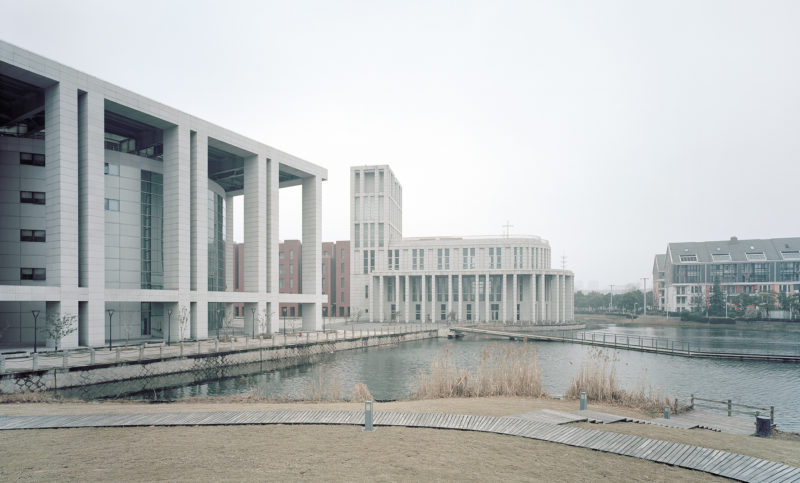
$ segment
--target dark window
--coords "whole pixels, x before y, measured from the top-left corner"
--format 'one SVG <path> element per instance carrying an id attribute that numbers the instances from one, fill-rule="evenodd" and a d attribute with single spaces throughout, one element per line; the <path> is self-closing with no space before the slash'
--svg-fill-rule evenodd
<path id="1" fill-rule="evenodd" d="M 20 241 L 37 242 L 46 242 L 46 234 L 45 230 L 29 230 L 22 229 L 20 232 Z"/>
<path id="2" fill-rule="evenodd" d="M 45 166 L 45 154 L 26 153 L 22 152 L 20 154 L 20 164 L 38 166 Z"/>
<path id="3" fill-rule="evenodd" d="M 20 280 L 46 280 L 46 268 L 20 268 Z"/>
<path id="4" fill-rule="evenodd" d="M 28 203 L 44 205 L 46 201 L 46 196 L 44 192 L 20 191 L 20 203 Z"/>

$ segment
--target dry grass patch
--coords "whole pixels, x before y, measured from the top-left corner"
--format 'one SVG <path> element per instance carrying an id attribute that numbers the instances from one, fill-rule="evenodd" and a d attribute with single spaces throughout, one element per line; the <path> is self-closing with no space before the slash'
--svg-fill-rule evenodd
<path id="1" fill-rule="evenodd" d="M 483 349 L 477 375 L 458 367 L 449 348 L 444 349 L 432 362 L 430 375 L 420 375 L 413 399 L 427 399 L 461 397 L 481 397 L 502 396 L 525 397 L 544 397 L 547 393 L 542 385 L 541 372 L 537 362 L 537 351 L 527 344 L 519 346 L 501 345 L 495 343 Z"/>
<path id="2" fill-rule="evenodd" d="M 670 407 L 673 413 L 685 410 L 686 406 L 679 405 L 677 398 L 672 400 L 667 394 L 647 383 L 646 371 L 643 373 L 636 387 L 630 391 L 621 387 L 616 375 L 617 354 L 598 348 L 593 350 L 588 357 L 582 361 L 577 374 L 564 394 L 565 398 L 572 399 L 578 399 L 581 392 L 586 392 L 589 401 L 642 409 L 652 414 L 660 413 L 666 405 Z"/>

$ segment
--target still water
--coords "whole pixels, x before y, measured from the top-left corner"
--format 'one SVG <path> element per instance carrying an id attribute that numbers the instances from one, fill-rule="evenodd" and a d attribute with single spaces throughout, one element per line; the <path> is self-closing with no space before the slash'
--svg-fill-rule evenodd
<path id="1" fill-rule="evenodd" d="M 526 343 L 467 336 L 458 340 L 434 339 L 405 343 L 399 346 L 351 350 L 325 355 L 313 363 L 262 372 L 257 365 L 245 373 L 200 384 L 194 383 L 158 390 L 157 397 L 171 399 L 193 396 L 216 396 L 246 394 L 254 392 L 273 398 L 300 399 L 309 397 L 309 389 L 317 380 L 335 378 L 346 396 L 357 381 L 365 383 L 376 400 L 404 399 L 412 394 L 417 383 L 418 374 L 428 372 L 433 359 L 447 348 L 459 367 L 476 372 L 482 349 L 492 344 L 522 344 Z M 688 401 L 691 394 L 708 399 L 731 400 L 737 403 L 768 407 L 775 406 L 775 422 L 781 430 L 800 432 L 800 365 L 762 362 L 745 362 L 730 360 L 697 359 L 620 350 L 606 350 L 609 355 L 616 358 L 617 377 L 623 387 L 633 389 L 643 382 L 683 401 Z M 780 330 L 762 331 L 749 328 L 700 328 L 688 327 L 662 328 L 605 325 L 597 327 L 598 332 L 651 336 L 692 341 L 692 345 L 722 348 L 729 350 L 752 348 L 754 344 L 772 348 L 771 352 L 795 353 L 800 342 L 800 332 Z M 588 357 L 594 349 L 588 346 L 548 342 L 529 343 L 536 347 L 544 385 L 551 394 L 562 394 L 576 373 L 581 361 Z M 155 394 L 152 390 L 129 397 L 151 397 Z"/>

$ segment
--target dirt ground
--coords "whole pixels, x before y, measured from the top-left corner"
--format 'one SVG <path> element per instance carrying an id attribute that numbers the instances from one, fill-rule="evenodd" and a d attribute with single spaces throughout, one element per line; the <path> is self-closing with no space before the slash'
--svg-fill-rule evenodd
<path id="1" fill-rule="evenodd" d="M 594 481 L 598 480 L 697 481 L 715 479 L 712 475 L 580 448 L 508 436 L 460 431 L 378 427 L 371 434 L 357 427 L 277 425 L 273 426 L 95 428 L 7 431 L 0 438 L 0 480 L 122 480 L 145 481 L 172 480 L 359 480 L 382 481 L 405 480 L 502 480 Z M 363 410 L 363 403 L 275 403 L 207 400 L 184 403 L 158 404 L 134 403 L 33 403 L 0 405 L 0 415 L 24 415 L 138 413 L 201 411 L 300 410 Z M 723 434 L 702 430 L 683 430 L 628 423 L 584 426 L 598 429 L 623 432 L 727 450 L 800 466 L 800 438 L 768 439 Z M 375 411 L 442 412 L 499 416 L 546 408 L 575 411 L 578 402 L 543 399 L 505 398 L 473 398 L 375 403 Z M 590 409 L 639 417 L 647 416 L 636 410 L 590 404 Z"/>

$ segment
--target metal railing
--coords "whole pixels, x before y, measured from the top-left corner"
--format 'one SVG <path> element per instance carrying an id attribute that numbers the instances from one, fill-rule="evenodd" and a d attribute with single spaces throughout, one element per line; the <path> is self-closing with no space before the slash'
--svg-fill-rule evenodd
<path id="1" fill-rule="evenodd" d="M 734 413 L 743 414 L 759 417 L 762 412 L 765 413 L 769 411 L 770 419 L 774 425 L 774 406 L 763 407 L 734 403 L 730 399 L 726 400 L 715 400 L 696 397 L 692 393 L 690 403 L 690 407 L 694 408 L 697 407 L 715 410 L 727 410 L 727 416 L 731 417 Z M 757 411 L 747 411 L 736 409 L 737 407 L 752 409 Z M 695 401 L 705 402 L 714 404 L 716 405 L 696 404 Z"/>

